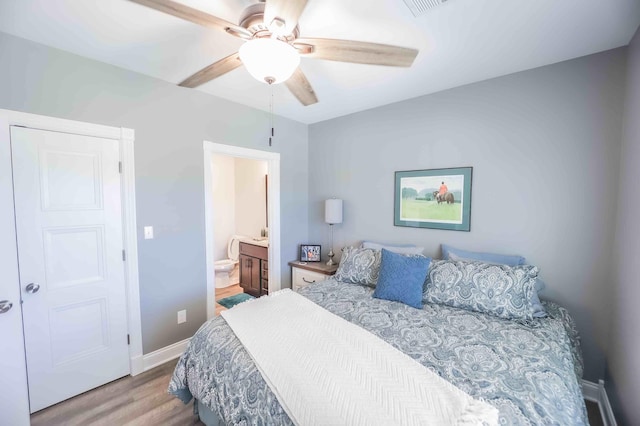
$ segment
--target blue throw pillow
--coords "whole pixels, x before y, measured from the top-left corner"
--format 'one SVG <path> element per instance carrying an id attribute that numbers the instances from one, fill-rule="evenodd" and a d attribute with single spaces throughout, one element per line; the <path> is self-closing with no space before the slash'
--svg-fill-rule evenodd
<path id="1" fill-rule="evenodd" d="M 381 264 L 376 288 L 372 297 L 393 301 L 397 301 L 419 309 L 423 308 L 422 301 L 423 285 L 430 265 L 431 259 L 427 257 L 417 256 L 407 256 L 382 249 L 381 258 Z"/>

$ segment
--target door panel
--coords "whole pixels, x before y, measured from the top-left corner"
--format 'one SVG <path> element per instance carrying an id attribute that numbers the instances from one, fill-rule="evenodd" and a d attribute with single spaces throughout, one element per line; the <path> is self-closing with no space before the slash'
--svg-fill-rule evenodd
<path id="1" fill-rule="evenodd" d="M 246 293 L 256 296 L 256 297 L 260 295 L 260 259 L 244 255 L 239 255 L 240 265 L 240 285 Z"/>
<path id="2" fill-rule="evenodd" d="M 61 288 L 76 285 L 82 285 L 105 280 L 105 267 L 104 226 L 92 226 L 90 227 L 64 227 L 47 229 L 43 230 L 44 236 L 44 256 L 45 268 L 49 289 Z"/>
<path id="3" fill-rule="evenodd" d="M 251 271 L 251 290 L 255 296 L 259 296 L 261 287 L 261 278 L 260 259 L 252 258 L 251 263 L 252 270 Z"/>
<path id="4" fill-rule="evenodd" d="M 107 350 L 109 346 L 108 329 L 105 297 L 97 299 L 84 301 L 75 304 L 59 306 L 51 309 L 50 315 L 52 351 L 52 365 L 60 365 L 67 362 L 82 358 L 93 353 Z"/>
<path id="5" fill-rule="evenodd" d="M 102 182 L 100 170 L 101 155 L 97 153 L 62 152 L 51 150 L 42 150 L 40 158 L 41 184 L 40 183 L 43 211 L 60 210 L 64 211 L 88 209 L 102 209 Z"/>
<path id="6" fill-rule="evenodd" d="M 245 290 L 250 288 L 251 284 L 251 265 L 250 267 L 251 258 L 244 255 L 239 255 L 240 267 L 240 286 Z"/>
<path id="7" fill-rule="evenodd" d="M 128 374 L 127 319 L 122 242 L 121 206 L 118 141 L 77 135 L 22 128 L 11 127 L 11 135 L 19 267 L 22 296 L 30 407 L 33 412 Z"/>

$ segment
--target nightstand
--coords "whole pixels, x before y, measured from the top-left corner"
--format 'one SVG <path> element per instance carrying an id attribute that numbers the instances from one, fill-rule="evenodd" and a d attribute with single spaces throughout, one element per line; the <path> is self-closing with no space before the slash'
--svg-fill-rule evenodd
<path id="1" fill-rule="evenodd" d="M 338 265 L 327 266 L 324 262 L 306 262 L 292 261 L 288 263 L 292 269 L 292 289 L 296 291 L 312 283 L 322 281 L 327 279 L 331 276 L 334 275 L 338 267 Z"/>

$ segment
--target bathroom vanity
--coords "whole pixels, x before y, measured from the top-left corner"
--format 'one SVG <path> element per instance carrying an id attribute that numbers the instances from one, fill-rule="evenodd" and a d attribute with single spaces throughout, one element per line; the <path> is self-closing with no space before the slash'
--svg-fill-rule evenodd
<path id="1" fill-rule="evenodd" d="M 268 249 L 265 245 L 256 243 L 256 244 L 241 241 L 239 244 L 240 283 L 245 293 L 258 297 L 268 293 Z"/>

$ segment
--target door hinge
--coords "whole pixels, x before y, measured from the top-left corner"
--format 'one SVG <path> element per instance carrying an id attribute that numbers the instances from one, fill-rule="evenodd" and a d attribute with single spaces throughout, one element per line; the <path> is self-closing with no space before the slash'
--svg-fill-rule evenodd
<path id="1" fill-rule="evenodd" d="M 124 248 L 122 251 L 122 260 L 125 261 L 126 261 L 126 256 Z"/>
<path id="2" fill-rule="evenodd" d="M 130 345 L 130 336 L 131 335 L 127 334 L 127 344 Z"/>
<path id="3" fill-rule="evenodd" d="M 119 173 L 122 174 L 122 163 L 120 160 L 119 165 L 118 169 L 119 167 Z"/>

